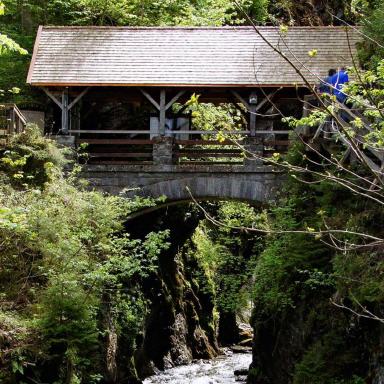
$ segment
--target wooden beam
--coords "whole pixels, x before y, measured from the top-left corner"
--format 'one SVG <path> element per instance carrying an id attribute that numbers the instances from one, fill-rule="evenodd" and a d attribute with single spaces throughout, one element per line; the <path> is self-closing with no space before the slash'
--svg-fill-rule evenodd
<path id="1" fill-rule="evenodd" d="M 87 93 L 90 88 L 91 87 L 87 87 L 68 105 L 68 110 L 69 110 L 80 101 L 81 98 Z"/>
<path id="2" fill-rule="evenodd" d="M 42 88 L 45 93 L 46 93 L 48 97 L 58 105 L 60 109 L 62 109 L 62 105 L 60 101 L 46 88 L 44 87 Z"/>
<path id="3" fill-rule="evenodd" d="M 95 145 L 151 145 L 154 143 L 152 140 L 146 139 L 93 139 L 89 138 L 91 139 L 77 139 L 76 142 L 80 144 L 81 143 L 85 143 Z"/>
<path id="4" fill-rule="evenodd" d="M 244 109 L 239 106 L 239 104 L 238 100 L 236 100 L 233 96 L 230 98 L 236 109 L 241 113 L 244 118 L 247 118 L 247 109 L 244 110 Z"/>
<path id="5" fill-rule="evenodd" d="M 237 92 L 233 90 L 231 90 L 231 93 L 244 105 L 247 109 L 248 111 L 250 108 L 250 106 L 248 102 Z"/>
<path id="6" fill-rule="evenodd" d="M 160 105 L 154 100 L 150 94 L 141 88 L 140 89 L 141 93 L 154 105 L 157 110 L 160 110 Z"/>
<path id="7" fill-rule="evenodd" d="M 204 145 L 221 146 L 225 146 L 230 145 L 234 146 L 235 144 L 233 141 L 229 140 L 220 141 L 216 140 L 206 140 L 196 139 L 182 140 L 178 140 L 176 139 L 173 143 L 185 146 L 193 146 L 200 145 L 198 146 Z"/>
<path id="8" fill-rule="evenodd" d="M 32 77 L 35 64 L 37 56 L 38 50 L 39 45 L 43 27 L 41 24 L 38 28 L 38 29 L 34 46 L 33 51 L 32 57 L 30 65 L 28 72 L 27 79 L 27 83 L 30 84 L 31 84 Z"/>
<path id="9" fill-rule="evenodd" d="M 66 87 L 64 86 L 79 87 L 85 86 L 98 87 L 148 87 L 189 88 L 193 89 L 200 88 L 218 88 L 225 89 L 223 88 L 248 89 L 253 89 L 262 87 L 265 88 L 277 88 L 275 87 L 289 88 L 295 90 L 298 88 L 304 90 L 308 89 L 305 83 L 278 83 L 268 84 L 252 83 L 248 84 L 230 83 L 223 84 L 201 83 L 196 84 L 194 83 L 144 83 L 124 83 L 102 82 L 71 82 L 63 81 L 61 82 L 31 82 L 30 85 L 41 87 L 45 86 L 56 87 Z"/>
<path id="10" fill-rule="evenodd" d="M 160 105 L 159 112 L 160 110 L 159 123 L 159 132 L 160 136 L 164 136 L 165 134 L 165 122 L 166 104 L 165 106 L 166 100 L 166 93 L 165 89 L 161 89 L 160 94 Z"/>
<path id="11" fill-rule="evenodd" d="M 167 110 L 182 96 L 185 92 L 185 90 L 183 90 L 179 92 L 166 104 L 165 109 L 166 110 Z"/>
<path id="12" fill-rule="evenodd" d="M 81 133 L 102 134 L 149 134 L 152 132 L 149 130 L 104 130 L 94 129 L 92 130 L 70 130 L 70 133 Z M 169 131 L 166 133 L 180 134 L 187 133 L 192 135 L 197 134 L 197 135 L 206 134 L 217 134 L 220 132 L 224 134 L 240 134 L 244 135 L 250 132 L 248 131 L 216 131 L 212 130 L 208 131 L 199 130 L 199 131 L 191 130 L 193 131 L 185 130 L 179 130 L 175 131 Z M 259 134 L 288 134 L 292 132 L 292 130 L 262 130 L 257 132 Z"/>
<path id="13" fill-rule="evenodd" d="M 116 157 L 125 158 L 129 158 L 142 157 L 151 158 L 152 156 L 152 152 L 130 152 L 132 153 L 126 152 L 121 153 L 109 152 L 98 153 L 93 151 L 90 155 L 91 158 L 112 158 Z"/>
<path id="14" fill-rule="evenodd" d="M 70 133 L 79 133 L 108 134 L 149 134 L 152 132 L 149 130 L 104 130 L 94 129 L 92 130 L 70 130 Z"/>
<path id="15" fill-rule="evenodd" d="M 265 96 L 265 97 L 256 107 L 256 111 L 258 111 L 268 102 L 282 89 L 284 88 L 282 87 L 281 87 L 276 90 L 272 92 Z"/>
<path id="16" fill-rule="evenodd" d="M 244 154 L 240 153 L 213 153 L 209 152 L 203 153 L 198 153 L 190 152 L 192 153 L 180 152 L 173 153 L 174 154 L 176 158 L 184 157 L 195 158 L 211 157 L 214 158 L 233 158 L 231 157 L 238 158 L 242 158 Z"/>
<path id="17" fill-rule="evenodd" d="M 172 131 L 168 130 L 167 133 L 180 134 L 187 133 L 192 135 L 197 134 L 218 134 L 219 132 L 223 134 L 233 134 L 244 135 L 249 134 L 249 131 L 229 131 L 221 130 L 223 131 L 215 130 L 217 131 L 212 130 L 208 131 L 200 130 L 192 130 L 190 131 L 186 130 L 182 130 Z M 263 134 L 267 135 L 274 134 L 288 134 L 294 131 L 291 130 L 261 130 L 256 132 L 259 134 Z"/>

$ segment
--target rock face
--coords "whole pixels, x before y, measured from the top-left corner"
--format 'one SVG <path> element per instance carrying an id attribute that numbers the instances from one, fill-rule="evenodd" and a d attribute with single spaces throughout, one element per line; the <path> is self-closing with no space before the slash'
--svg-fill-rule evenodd
<path id="1" fill-rule="evenodd" d="M 206 294 L 201 292 L 188 271 L 198 268 L 196 260 L 192 260 L 179 253 L 180 248 L 190 236 L 198 222 L 195 218 L 186 221 L 183 214 L 174 215 L 167 219 L 167 225 L 171 230 L 171 249 L 160 256 L 158 270 L 143 284 L 144 294 L 150 303 L 149 312 L 146 319 L 142 336 L 136 341 L 137 347 L 133 354 L 134 367 L 138 377 L 142 379 L 161 370 L 184 364 L 190 363 L 195 359 L 209 359 L 215 357 L 218 353 L 218 347 L 214 328 L 213 311 L 214 306 L 211 298 Z M 144 231 L 163 229 L 149 224 L 153 218 L 148 217 L 146 223 L 136 223 L 132 225 L 138 233 Z M 154 221 L 160 215 L 156 211 Z M 130 232 L 135 235 L 133 228 Z M 145 229 L 139 227 L 141 224 Z"/>
<path id="2" fill-rule="evenodd" d="M 209 310 L 207 314 L 190 283 L 183 274 L 182 263 L 170 258 L 164 257 L 161 262 L 161 267 L 157 283 L 158 287 L 151 290 L 157 293 L 152 305 L 150 313 L 147 319 L 142 345 L 135 355 L 136 368 L 139 377 L 144 378 L 153 372 L 153 367 L 163 370 L 178 365 L 191 363 L 193 359 L 200 358 L 210 359 L 217 355 L 218 349 L 216 341 L 209 329 L 205 329 L 201 319 L 210 315 Z"/>
<path id="3" fill-rule="evenodd" d="M 369 320 L 359 319 L 358 321 L 348 313 L 342 312 L 330 304 L 326 297 L 306 297 L 293 309 L 287 310 L 278 318 L 265 317 L 254 314 L 253 321 L 254 330 L 253 359 L 250 369 L 247 384 L 258 384 L 325 383 L 332 382 L 339 378 L 346 378 L 352 380 L 356 377 L 369 377 L 373 384 L 384 383 L 382 356 L 379 337 L 381 325 Z"/>

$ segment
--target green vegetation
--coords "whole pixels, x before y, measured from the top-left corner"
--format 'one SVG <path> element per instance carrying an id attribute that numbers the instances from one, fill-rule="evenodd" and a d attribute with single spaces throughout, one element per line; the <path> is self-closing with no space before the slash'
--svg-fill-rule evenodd
<path id="1" fill-rule="evenodd" d="M 140 288 L 143 280 L 155 271 L 160 252 L 168 247 L 167 232 L 149 233 L 143 241 L 132 239 L 122 232 L 124 217 L 136 209 L 153 204 L 150 200 L 137 200 L 133 201 L 86 191 L 73 173 L 64 178 L 62 167 L 66 162 L 62 152 L 54 143 L 39 136 L 37 128 L 29 127 L 25 133 L 15 137 L 8 148 L 2 152 L 0 172 L 2 182 L 0 190 L 0 262 L 1 310 L 0 319 L 2 332 L 2 367 L 0 371 L 1 382 L 17 382 L 23 377 L 46 382 L 93 382 L 103 371 L 102 352 L 100 343 L 106 332 L 110 332 L 103 318 L 107 317 L 118 335 L 123 332 L 133 351 L 136 335 L 140 332 L 145 317 L 147 304 Z M 44 374 L 41 370 L 42 364 L 48 369 Z"/>
<path id="2" fill-rule="evenodd" d="M 276 207 L 271 208 L 267 216 L 268 225 L 272 231 L 281 229 L 295 231 L 306 228 L 308 233 L 272 233 L 266 237 L 266 245 L 257 261 L 254 273 L 254 299 L 255 305 L 252 322 L 255 330 L 256 352 L 264 355 L 254 367 L 253 376 L 254 381 L 268 379 L 277 383 L 289 379 L 271 374 L 271 367 L 277 368 L 273 362 L 273 353 L 270 349 L 271 343 L 279 355 L 278 360 L 285 370 L 291 372 L 293 384 L 315 383 L 361 383 L 365 377 L 375 374 L 374 368 L 368 365 L 368 355 L 374 356 L 376 347 L 380 350 L 380 344 L 375 337 L 380 328 L 380 321 L 383 317 L 382 306 L 382 274 L 383 266 L 380 246 L 358 247 L 343 251 L 344 241 L 350 245 L 360 240 L 355 235 L 335 236 L 335 243 L 329 242 L 330 235 L 312 233 L 325 228 L 338 228 L 374 235 L 380 238 L 384 235 L 382 226 L 376 223 L 382 223 L 384 211 L 380 205 L 351 192 L 336 183 L 323 181 L 318 184 L 316 175 L 305 175 L 305 183 L 298 182 L 294 177 L 288 184 Z M 291 164 L 315 168 L 318 160 L 314 154 L 304 153 L 304 148 L 302 144 L 293 147 L 288 157 Z M 369 318 L 355 316 L 353 312 Z M 285 343 L 290 343 L 290 349 L 286 348 Z M 330 175 L 333 170 L 327 168 Z"/>
<path id="3" fill-rule="evenodd" d="M 379 191 L 379 202 L 345 188 L 345 184 L 370 177 L 372 169 L 349 164 L 345 173 L 337 166 L 325 166 L 321 156 L 307 153 L 301 143 L 295 143 L 287 157 L 274 159 L 290 169 L 292 177 L 274 206 L 254 207 L 244 203 L 224 202 L 205 206 L 223 224 L 217 227 L 208 218 L 200 220 L 189 242 L 178 250 L 170 249 L 168 230 L 152 232 L 142 239 L 133 239 L 125 232 L 124 219 L 130 212 L 156 203 L 150 200 L 128 200 L 87 190 L 85 182 L 78 179 L 78 166 L 68 172 L 69 158 L 77 155 L 60 150 L 53 142 L 42 137 L 34 126 L 29 128 L 13 139 L 0 155 L 0 381 L 6 383 L 40 382 L 59 383 L 97 383 L 113 375 L 113 364 L 106 360 L 115 353 L 116 338 L 124 339 L 124 348 L 119 357 L 130 372 L 127 379 L 137 377 L 132 357 L 141 349 L 146 321 L 152 321 L 149 308 L 159 302 L 174 316 L 175 308 L 186 310 L 183 294 L 190 295 L 188 310 L 197 318 L 196 308 L 203 312 L 214 339 L 217 317 L 233 322 L 251 300 L 254 304 L 252 323 L 255 333 L 254 360 L 248 382 L 310 384 L 359 384 L 372 381 L 382 369 L 383 346 L 379 336 L 382 332 L 384 292 L 383 254 L 382 243 L 367 245 L 355 233 L 332 238 L 326 228 L 339 228 L 383 238 L 382 187 Z M 36 32 L 38 24 L 103 25 L 212 25 L 245 24 L 244 19 L 231 0 L 174 1 L 102 0 L 6 1 L 0 3 L 1 28 L 0 45 L 0 100 L 39 104 L 43 100 L 24 84 Z M 349 22 L 362 22 L 369 37 L 361 46 L 360 57 L 368 71 L 348 86 L 347 91 L 353 98 L 353 106 L 363 112 L 352 124 L 358 130 L 368 122 L 371 132 L 365 136 L 366 145 L 382 148 L 384 141 L 383 106 L 384 100 L 383 23 L 384 7 L 381 1 L 323 1 L 315 7 L 312 2 L 244 0 L 240 2 L 258 23 L 280 23 L 305 25 L 339 24 L 337 15 Z M 202 130 L 220 127 L 231 130 L 243 127 L 243 117 L 228 106 L 214 107 L 191 102 L 194 123 Z M 289 120 L 294 125 L 319 125 L 327 116 L 321 112 L 302 120 Z M 173 252 L 171 260 L 163 260 L 163 271 L 159 272 L 160 259 L 164 252 Z M 302 176 L 293 166 L 320 172 Z M 205 305 L 196 305 L 195 288 Z M 332 159 L 341 160 L 343 153 L 336 150 Z M 172 280 L 173 293 L 164 282 L 166 278 Z M 190 276 L 190 281 L 184 281 L 184 266 Z M 341 178 L 342 183 L 335 183 L 331 176 Z M 259 234 L 246 228 L 261 228 Z M 352 136 L 356 130 L 346 130 Z"/>
<path id="4" fill-rule="evenodd" d="M 245 307 L 250 299 L 249 291 L 247 286 L 252 274 L 252 266 L 255 262 L 255 258 L 260 247 L 258 239 L 248 233 L 234 230 L 224 227 L 218 227 L 207 220 L 202 220 L 197 228 L 192 238 L 196 258 L 205 272 L 205 276 L 199 276 L 200 285 L 207 285 L 214 295 L 217 307 L 220 312 L 238 312 Z M 249 226 L 256 225 L 263 219 L 254 208 L 245 203 L 229 202 L 223 202 L 216 207 L 219 220 L 225 225 L 236 226 L 236 224 Z"/>

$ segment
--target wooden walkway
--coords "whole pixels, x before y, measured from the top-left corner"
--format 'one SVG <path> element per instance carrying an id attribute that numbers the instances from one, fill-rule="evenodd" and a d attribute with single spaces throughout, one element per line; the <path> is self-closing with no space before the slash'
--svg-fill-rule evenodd
<path id="1" fill-rule="evenodd" d="M 344 151 L 339 164 L 343 164 L 347 162 L 354 163 L 358 162 L 366 164 L 379 178 L 383 179 L 384 173 L 384 147 L 376 145 L 374 136 L 367 140 L 367 137 L 374 132 L 369 122 L 363 114 L 357 109 L 351 109 L 344 104 L 338 103 L 336 115 L 337 119 L 330 117 L 317 127 L 311 129 L 308 127 L 303 127 L 300 134 L 310 140 L 310 146 L 321 147 L 331 154 L 334 152 L 334 145 L 338 143 L 344 145 Z M 304 109 L 304 116 L 308 116 L 310 112 L 314 107 L 314 98 L 310 96 L 305 98 Z M 354 121 L 359 121 L 361 125 L 358 127 L 352 123 Z M 346 132 L 349 132 L 348 138 Z M 337 146 L 338 151 L 340 146 Z"/>

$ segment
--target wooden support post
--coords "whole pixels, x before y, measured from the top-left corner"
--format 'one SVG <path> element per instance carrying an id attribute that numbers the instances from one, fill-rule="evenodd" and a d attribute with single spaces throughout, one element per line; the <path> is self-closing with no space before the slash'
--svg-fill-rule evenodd
<path id="1" fill-rule="evenodd" d="M 165 89 L 161 89 L 160 94 L 160 106 L 159 127 L 159 132 L 160 136 L 165 136 L 165 125 L 166 101 L 166 93 Z"/>
<path id="2" fill-rule="evenodd" d="M 249 105 L 249 114 L 250 112 L 249 125 L 250 135 L 251 137 L 255 137 L 256 135 L 256 109 L 257 107 L 258 106 L 250 104 L 252 105 Z"/>
<path id="3" fill-rule="evenodd" d="M 256 137 L 256 131 L 257 117 L 256 113 L 265 105 L 272 100 L 272 98 L 283 88 L 281 87 L 276 90 L 272 92 L 267 95 L 257 104 L 257 98 L 253 91 L 250 95 L 249 101 L 245 100 L 239 93 L 233 90 L 231 92 L 246 108 L 250 114 L 249 123 L 250 137 Z"/>
<path id="4" fill-rule="evenodd" d="M 62 95 L 62 104 L 61 102 L 62 108 L 62 121 L 61 130 L 62 134 L 67 135 L 69 132 L 69 110 L 68 108 L 69 104 L 69 100 L 68 87 L 67 87 L 63 90 Z"/>
<path id="5" fill-rule="evenodd" d="M 15 133 L 15 121 L 16 115 L 14 110 L 13 107 L 10 111 L 9 128 L 9 134 L 12 135 Z"/>
<path id="6" fill-rule="evenodd" d="M 235 91 L 231 91 L 234 96 L 245 106 L 249 114 L 250 114 L 249 119 L 249 128 L 251 138 L 256 136 L 256 115 L 257 107 L 256 103 L 251 103 L 245 100 L 240 94 Z"/>

